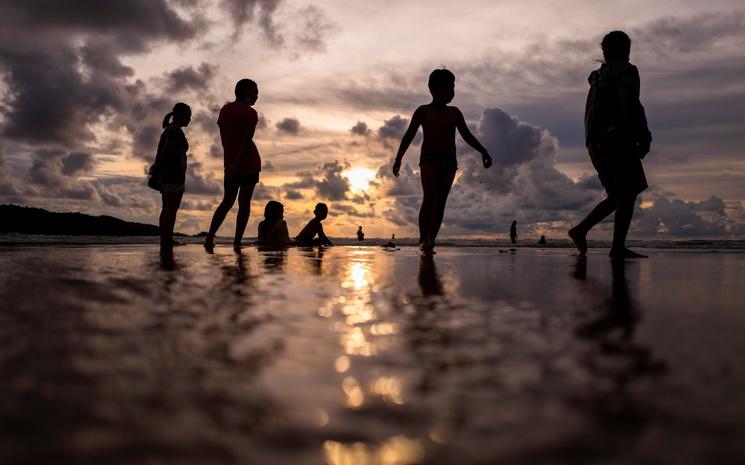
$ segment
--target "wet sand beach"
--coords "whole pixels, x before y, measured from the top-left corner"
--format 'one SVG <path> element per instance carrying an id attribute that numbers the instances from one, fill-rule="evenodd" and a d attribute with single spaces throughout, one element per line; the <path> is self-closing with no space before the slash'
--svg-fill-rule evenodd
<path id="1" fill-rule="evenodd" d="M 0 464 L 326 464 L 335 465 L 476 464 L 736 464 L 745 459 L 745 337 L 745 253 L 647 249 L 650 259 L 612 264 L 603 251 L 593 251 L 586 260 L 578 260 L 569 249 L 507 249 L 442 247 L 434 257 L 422 257 L 413 246 L 390 252 L 374 247 L 273 250 L 217 248 L 212 255 L 196 244 L 176 248 L 172 257 L 160 256 L 156 245 L 0 246 Z"/>

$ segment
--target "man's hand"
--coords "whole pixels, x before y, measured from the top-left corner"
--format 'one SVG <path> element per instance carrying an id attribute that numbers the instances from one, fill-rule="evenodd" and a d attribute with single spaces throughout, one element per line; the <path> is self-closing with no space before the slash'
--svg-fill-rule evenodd
<path id="1" fill-rule="evenodd" d="M 491 167 L 493 163 L 492 159 L 488 153 L 483 153 L 482 155 L 482 159 L 484 167 L 487 169 Z"/>
<path id="2" fill-rule="evenodd" d="M 642 159 L 650 152 L 651 146 L 651 142 L 647 142 L 645 141 L 643 142 L 639 142 L 637 146 L 637 155 L 638 155 L 640 159 Z"/>
<path id="3" fill-rule="evenodd" d="M 393 173 L 395 177 L 399 177 L 401 165 L 401 161 L 400 159 L 396 159 L 393 165 L 392 170 Z"/>

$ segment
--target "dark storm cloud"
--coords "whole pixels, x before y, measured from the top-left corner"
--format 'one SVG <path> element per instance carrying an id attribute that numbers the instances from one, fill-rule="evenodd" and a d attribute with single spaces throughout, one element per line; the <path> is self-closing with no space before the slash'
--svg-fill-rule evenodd
<path id="1" fill-rule="evenodd" d="M 345 200 L 350 189 L 349 181 L 341 175 L 341 172 L 348 167 L 347 163 L 335 160 L 332 162 L 326 162 L 311 171 L 304 171 L 297 174 L 300 179 L 295 182 L 284 184 L 284 188 L 293 190 L 298 189 L 314 189 L 316 195 L 329 200 Z"/>
<path id="2" fill-rule="evenodd" d="M 294 190 L 290 189 L 292 190 L 288 190 L 285 194 L 284 197 L 289 200 L 300 200 L 304 198 L 301 192 Z"/>
<path id="3" fill-rule="evenodd" d="M 644 236 L 699 237 L 715 237 L 742 236 L 745 232 L 745 224 L 738 222 L 728 215 L 725 202 L 720 198 L 713 196 L 706 200 L 698 202 L 673 199 L 664 194 L 656 193 L 644 199 L 654 203 L 651 207 L 638 209 L 634 223 L 635 232 Z"/>
<path id="4" fill-rule="evenodd" d="M 377 136 L 385 148 L 392 149 L 402 137 L 409 125 L 409 120 L 399 115 L 396 115 L 391 118 L 384 121 L 383 125 L 377 130 Z M 419 145 L 422 139 L 421 130 L 415 136 L 412 142 L 413 145 Z"/>
<path id="5" fill-rule="evenodd" d="M 368 135 L 371 131 L 366 123 L 362 121 L 359 121 L 350 129 L 350 133 L 357 135 L 364 136 Z"/>
<path id="6" fill-rule="evenodd" d="M 126 112 L 133 98 L 143 94 L 127 86 L 126 79 L 134 73 L 119 60 L 123 54 L 142 52 L 151 44 L 161 41 L 190 39 L 201 29 L 201 21 L 182 18 L 165 1 L 100 2 L 81 0 L 64 2 L 32 0 L 20 2 L 3 2 L 0 14 L 0 65 L 5 71 L 3 78 L 6 88 L 4 98 L 2 135 L 8 139 L 35 144 L 57 144 L 74 149 L 96 139 L 89 126 L 115 114 Z"/>
<path id="7" fill-rule="evenodd" d="M 190 161 L 187 168 L 186 185 L 186 191 L 190 194 L 198 195 L 217 196 L 222 194 L 222 189 L 219 181 L 213 176 L 211 172 L 205 172 L 201 162 L 194 161 Z"/>
<path id="8" fill-rule="evenodd" d="M 215 76 L 216 66 L 204 62 L 197 68 L 186 66 L 169 72 L 166 76 L 168 87 L 171 92 L 180 92 L 186 90 L 192 90 L 200 92 L 207 92 L 209 84 Z"/>
<path id="9" fill-rule="evenodd" d="M 90 153 L 80 152 L 74 152 L 62 158 L 62 174 L 69 176 L 72 176 L 84 172 L 91 171 L 95 165 L 95 161 L 93 157 Z"/>
<path id="10" fill-rule="evenodd" d="M 282 45 L 285 40 L 274 21 L 274 14 L 283 0 L 222 0 L 221 3 L 224 9 L 227 11 L 233 22 L 234 30 L 234 35 L 240 34 L 247 23 L 257 23 L 261 29 L 266 40 L 271 44 L 277 46 Z"/>
<path id="11" fill-rule="evenodd" d="M 301 128 L 300 122 L 295 118 L 284 118 L 276 124 L 276 128 L 281 132 L 292 135 L 299 135 Z"/>

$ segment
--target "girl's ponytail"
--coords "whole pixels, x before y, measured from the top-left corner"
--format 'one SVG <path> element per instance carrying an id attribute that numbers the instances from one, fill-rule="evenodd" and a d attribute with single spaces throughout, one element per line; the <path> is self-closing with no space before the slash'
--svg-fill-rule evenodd
<path id="1" fill-rule="evenodd" d="M 171 117 L 173 116 L 173 112 L 169 112 L 169 113 L 165 115 L 162 125 L 163 128 L 166 128 L 170 122 Z"/>

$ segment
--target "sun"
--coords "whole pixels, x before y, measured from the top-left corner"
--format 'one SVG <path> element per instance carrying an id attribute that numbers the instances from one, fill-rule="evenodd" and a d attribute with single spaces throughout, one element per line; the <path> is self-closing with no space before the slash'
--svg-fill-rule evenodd
<path id="1" fill-rule="evenodd" d="M 346 171 L 342 172 L 342 176 L 348 180 L 351 190 L 356 192 L 365 191 L 369 188 L 369 184 L 375 177 L 375 173 L 373 170 L 366 168 L 353 168 Z"/>

